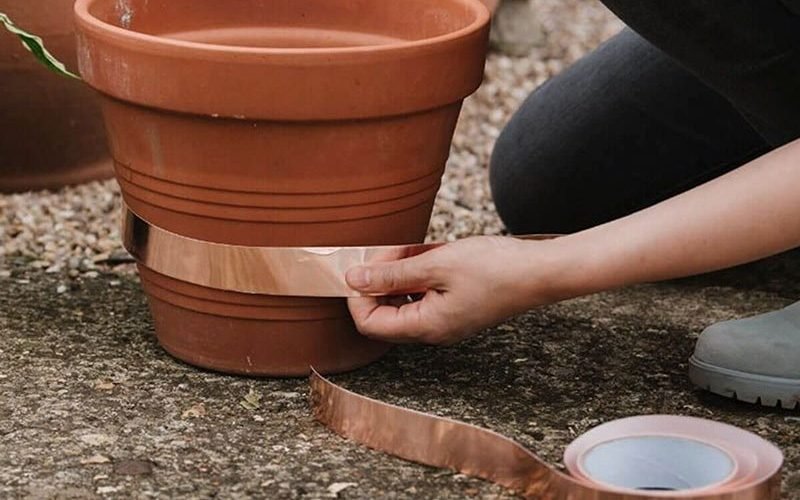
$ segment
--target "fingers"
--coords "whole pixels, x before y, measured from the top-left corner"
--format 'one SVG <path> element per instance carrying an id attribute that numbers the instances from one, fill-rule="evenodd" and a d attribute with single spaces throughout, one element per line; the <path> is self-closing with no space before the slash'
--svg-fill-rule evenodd
<path id="1" fill-rule="evenodd" d="M 440 297 L 440 293 L 436 288 L 443 285 L 439 275 L 435 250 L 428 253 L 389 262 L 376 263 L 351 269 L 345 274 L 348 285 L 362 293 L 382 296 L 367 296 L 347 299 L 350 311 L 360 332 L 366 336 L 394 343 L 422 342 L 435 343 L 435 339 L 428 338 L 434 331 L 430 316 L 426 319 L 426 310 L 431 315 L 433 305 Z M 397 300 L 397 296 L 415 292 L 427 292 L 420 301 L 405 303 Z"/>
<path id="2" fill-rule="evenodd" d="M 391 299 L 384 297 L 363 297 L 347 299 L 350 311 L 361 334 L 374 339 L 398 344 L 411 343 L 422 343 L 436 345 L 450 345 L 458 341 L 462 336 L 448 326 L 448 321 L 442 321 L 441 309 L 446 308 L 446 295 L 432 290 L 421 301 L 400 305 L 393 305 Z"/>
<path id="3" fill-rule="evenodd" d="M 424 291 L 437 285 L 435 268 L 432 264 L 432 260 L 428 253 L 417 256 L 392 262 L 377 263 L 366 266 L 361 266 L 350 269 L 346 274 L 346 280 L 349 286 L 356 290 L 364 293 L 383 294 L 396 294 L 406 292 L 413 292 Z"/>
<path id="4" fill-rule="evenodd" d="M 419 341 L 424 329 L 420 310 L 421 302 L 410 303 L 399 307 L 384 303 L 385 299 L 376 297 L 349 298 L 348 303 L 351 313 L 361 333 L 366 336 L 395 343 L 403 343 Z"/>

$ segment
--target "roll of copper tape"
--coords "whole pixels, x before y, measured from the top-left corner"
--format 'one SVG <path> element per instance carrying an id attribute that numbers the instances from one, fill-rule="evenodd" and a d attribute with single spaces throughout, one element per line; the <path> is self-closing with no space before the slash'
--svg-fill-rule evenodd
<path id="1" fill-rule="evenodd" d="M 130 254 L 139 262 L 155 272 L 190 283 L 216 289 L 255 294 L 313 297 L 349 297 L 360 295 L 349 287 L 344 279 L 346 271 L 355 266 L 374 262 L 396 260 L 417 255 L 443 245 L 443 243 L 389 246 L 345 247 L 259 247 L 229 245 L 198 240 L 179 235 L 153 225 L 125 206 L 123 210 L 123 244 Z M 550 239 L 556 235 L 537 235 L 520 237 L 527 239 Z"/>
<path id="2" fill-rule="evenodd" d="M 497 433 L 468 424 L 383 403 L 348 391 L 332 383 L 313 371 L 310 379 L 313 411 L 316 419 L 338 434 L 366 446 L 410 461 L 451 470 L 497 483 L 530 498 L 549 500 L 630 500 L 675 498 L 699 500 L 757 500 L 780 498 L 780 472 L 784 456 L 778 448 L 754 434 L 729 425 L 697 418 L 665 415 L 634 417 L 603 424 L 576 439 L 566 450 L 564 461 L 570 475 L 560 472 L 519 444 Z"/>

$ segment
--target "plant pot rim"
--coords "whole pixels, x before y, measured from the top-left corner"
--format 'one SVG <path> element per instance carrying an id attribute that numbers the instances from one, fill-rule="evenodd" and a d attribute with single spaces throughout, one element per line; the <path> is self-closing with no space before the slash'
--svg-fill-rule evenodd
<path id="1" fill-rule="evenodd" d="M 490 13 L 480 0 L 447 0 L 443 4 L 465 15 L 461 22 L 467 25 L 443 35 L 413 41 L 363 46 L 316 48 L 260 48 L 251 46 L 223 45 L 181 40 L 127 30 L 93 10 L 94 6 L 105 7 L 115 5 L 114 0 L 78 0 L 75 6 L 79 70 L 87 84 L 110 97 L 150 108 L 195 115 L 243 120 L 305 121 L 352 120 L 406 115 L 433 109 L 459 102 L 478 88 L 483 79 L 485 56 L 489 35 Z"/>
<path id="2" fill-rule="evenodd" d="M 323 58 L 340 55 L 342 56 L 353 55 L 362 57 L 366 54 L 384 55 L 429 46 L 433 46 L 466 37 L 481 31 L 491 18 L 491 13 L 481 0 L 446 0 L 454 4 L 469 8 L 474 15 L 474 19 L 466 26 L 457 30 L 433 37 L 393 43 L 339 47 L 284 48 L 272 47 L 250 47 L 179 40 L 162 36 L 143 33 L 113 25 L 98 18 L 88 11 L 95 3 L 109 0 L 77 0 L 74 9 L 77 21 L 83 29 L 108 36 L 112 39 L 136 43 L 138 49 L 144 51 L 194 53 L 203 58 L 216 59 L 220 57 L 240 60 L 263 60 L 264 56 L 291 57 L 296 63 L 298 57 Z"/>

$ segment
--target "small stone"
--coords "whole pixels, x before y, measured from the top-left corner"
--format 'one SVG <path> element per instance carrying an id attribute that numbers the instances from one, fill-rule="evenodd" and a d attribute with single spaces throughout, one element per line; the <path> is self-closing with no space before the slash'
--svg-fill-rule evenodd
<path id="1" fill-rule="evenodd" d="M 101 486 L 96 489 L 97 494 L 102 495 L 119 492 L 123 489 L 123 487 L 113 486 Z"/>
<path id="2" fill-rule="evenodd" d="M 135 260 L 126 250 L 122 249 L 118 249 L 110 253 L 109 257 L 106 262 L 107 264 L 114 265 L 135 262 Z"/>
<path id="3" fill-rule="evenodd" d="M 330 493 L 337 496 L 341 492 L 348 488 L 358 486 L 358 484 L 353 482 L 334 482 L 327 488 Z"/>
<path id="4" fill-rule="evenodd" d="M 184 419 L 195 418 L 199 418 L 203 417 L 207 414 L 206 409 L 204 403 L 201 402 L 194 405 L 182 412 L 181 418 Z"/>
<path id="5" fill-rule="evenodd" d="M 296 392 L 276 391 L 272 391 L 274 392 L 270 392 L 270 396 L 277 398 L 281 398 L 290 399 L 302 397 L 302 394 Z"/>
<path id="6" fill-rule="evenodd" d="M 66 293 L 69 289 L 66 285 L 62 284 L 56 288 L 56 293 L 58 294 L 62 294 Z"/>
<path id="7" fill-rule="evenodd" d="M 113 382 L 106 380 L 99 380 L 95 382 L 94 387 L 95 389 L 105 391 L 110 391 L 114 389 L 115 385 Z"/>
<path id="8" fill-rule="evenodd" d="M 81 465 L 90 465 L 105 464 L 111 461 L 108 457 L 99 454 L 95 454 L 80 461 Z"/>
<path id="9" fill-rule="evenodd" d="M 153 464 L 150 460 L 132 459 L 123 459 L 119 460 L 116 460 L 114 464 L 114 473 L 118 475 L 141 476 L 152 475 Z"/>
<path id="10" fill-rule="evenodd" d="M 7 270 L 0 270 L 0 279 L 4 279 L 12 277 L 11 276 L 11 271 Z"/>
<path id="11" fill-rule="evenodd" d="M 80 439 L 81 441 L 91 446 L 101 446 L 113 443 L 116 439 L 113 437 L 105 434 L 97 433 L 92 433 L 81 436 Z"/>
<path id="12" fill-rule="evenodd" d="M 103 252 L 96 255 L 92 258 L 93 263 L 97 264 L 107 260 L 110 256 L 111 254 L 108 252 Z"/>

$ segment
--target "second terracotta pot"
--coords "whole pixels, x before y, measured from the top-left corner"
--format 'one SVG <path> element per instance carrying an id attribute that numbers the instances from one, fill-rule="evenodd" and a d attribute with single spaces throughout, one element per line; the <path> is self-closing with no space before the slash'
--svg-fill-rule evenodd
<path id="1" fill-rule="evenodd" d="M 338 246 L 417 243 L 423 241 L 463 98 L 473 92 L 482 80 L 490 14 L 479 0 L 404 0 L 246 0 L 225 4 L 212 0 L 79 0 L 76 7 L 79 35 L 80 71 L 87 82 L 103 94 L 103 109 L 118 178 L 126 202 L 140 217 L 166 230 L 203 241 L 252 246 Z M 387 346 L 358 335 L 342 299 L 296 298 L 244 294 L 202 287 L 170 278 L 141 267 L 141 277 L 150 302 L 160 343 L 172 354 L 191 363 L 228 372 L 264 375 L 304 375 L 312 364 L 323 372 L 346 371 L 370 362 L 386 352 Z"/>
<path id="2" fill-rule="evenodd" d="M 113 176 L 98 100 L 91 90 L 78 81 L 59 76 L 45 68 L 25 49 L 16 36 L 0 27 L 0 192 L 13 192 L 55 188 Z M 22 28 L 42 37 L 48 49 L 71 69 L 77 66 L 72 14 L 74 0 L 0 0 L 0 12 L 5 13 Z"/>

